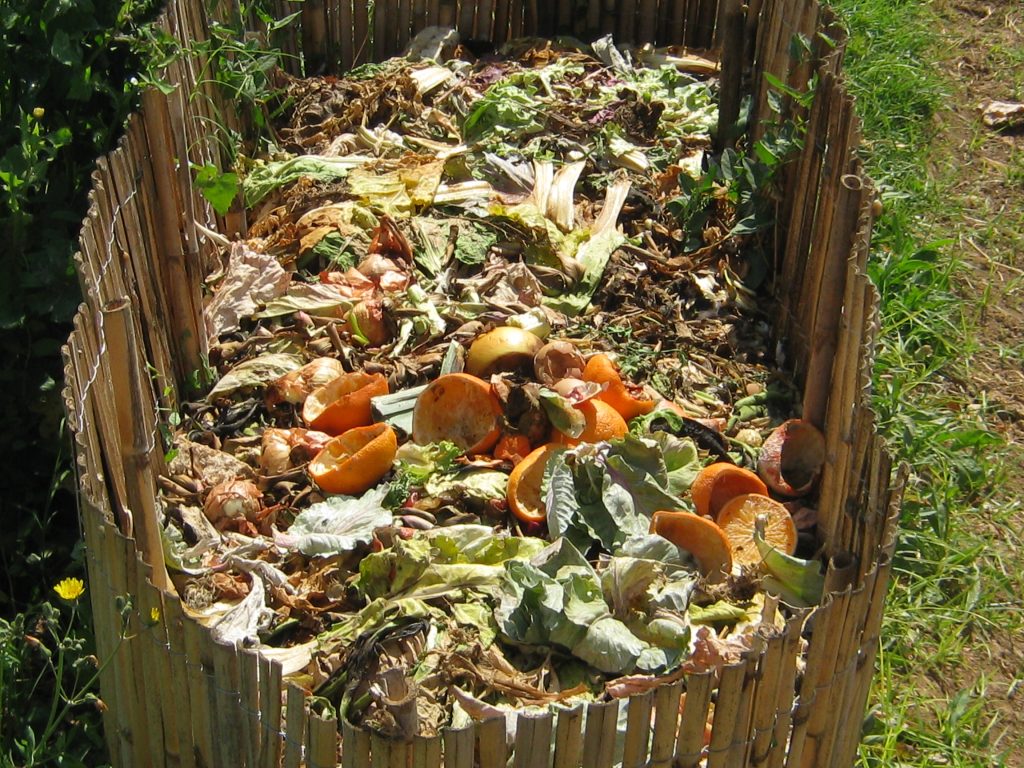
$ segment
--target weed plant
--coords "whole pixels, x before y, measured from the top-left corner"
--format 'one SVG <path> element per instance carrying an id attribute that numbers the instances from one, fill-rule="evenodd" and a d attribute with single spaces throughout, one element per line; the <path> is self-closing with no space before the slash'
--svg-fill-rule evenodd
<path id="1" fill-rule="evenodd" d="M 936 231 L 940 212 L 952 213 L 943 191 L 948 180 L 931 176 L 927 171 L 936 113 L 947 96 L 940 69 L 930 5 L 912 0 L 839 0 L 835 3 L 851 32 L 845 68 L 865 126 L 865 151 L 869 172 L 879 184 L 885 213 L 877 224 L 871 274 L 880 289 L 882 330 L 876 368 L 874 401 L 883 431 L 899 458 L 911 464 L 912 474 L 906 496 L 875 684 L 860 759 L 861 766 L 988 766 L 1000 763 L 1002 729 L 984 705 L 986 678 L 961 675 L 964 686 L 951 695 L 933 680 L 951 680 L 973 646 L 983 645 L 992 627 L 1019 632 L 1022 615 L 1005 601 L 1014 581 L 970 515 L 985 508 L 990 489 L 999 482 L 1000 439 L 985 428 L 985 403 L 972 403 L 962 384 L 974 342 L 962 299 L 955 292 L 955 279 L 962 267 L 945 233 Z M 973 655 L 981 663 L 984 652 Z"/>
<path id="2" fill-rule="evenodd" d="M 150 23 L 163 5 L 159 0 L 42 0 L 5 0 L 0 5 L 0 243 L 0 356 L 0 464 L 5 470 L 4 492 L 0 496 L 0 697 L 0 768 L 49 764 L 96 767 L 108 761 L 101 735 L 91 628 L 85 598 L 61 602 L 51 589 L 60 577 L 85 578 L 61 392 L 62 370 L 60 352 L 81 296 L 73 259 L 96 158 L 114 147 L 143 87 L 166 88 L 159 73 L 184 51 Z M 211 25 L 212 38 L 201 51 L 211 65 L 201 76 L 228 90 L 235 105 L 248 110 L 247 122 L 258 127 L 268 113 L 269 77 L 279 57 L 267 54 L 264 40 L 241 34 L 242 16 L 262 21 L 270 39 L 295 17 L 275 23 L 261 7 L 242 3 L 238 15 Z M 223 188 L 223 179 L 210 179 L 213 197 Z"/>

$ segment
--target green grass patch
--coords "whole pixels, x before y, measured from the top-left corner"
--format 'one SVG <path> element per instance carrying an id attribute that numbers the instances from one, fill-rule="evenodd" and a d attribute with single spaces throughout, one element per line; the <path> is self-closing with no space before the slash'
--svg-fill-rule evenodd
<path id="1" fill-rule="evenodd" d="M 905 504 L 874 689 L 860 755 L 860 766 L 973 766 L 1001 764 L 1000 753 L 1006 746 L 997 716 L 987 705 L 986 648 L 992 630 L 1019 631 L 1023 624 L 1019 602 L 1020 566 L 1002 561 L 979 521 L 984 520 L 996 531 L 1013 512 L 989 503 L 990 490 L 998 483 L 1002 441 L 985 426 L 987 404 L 974 402 L 964 382 L 975 342 L 968 311 L 954 287 L 962 266 L 941 222 L 960 215 L 948 191 L 955 167 L 931 173 L 930 145 L 936 131 L 936 113 L 948 96 L 939 65 L 942 58 L 930 5 L 916 0 L 837 0 L 835 6 L 851 32 L 845 68 L 865 127 L 865 160 L 881 192 L 885 212 L 877 226 L 871 273 L 880 289 L 882 326 L 875 381 L 875 403 L 881 427 L 896 454 L 913 467 Z"/>

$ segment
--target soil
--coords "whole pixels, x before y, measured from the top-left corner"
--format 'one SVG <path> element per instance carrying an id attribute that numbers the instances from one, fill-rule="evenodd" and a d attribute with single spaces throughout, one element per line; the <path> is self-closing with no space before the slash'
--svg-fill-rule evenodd
<path id="1" fill-rule="evenodd" d="M 1004 471 L 990 497 L 964 525 L 992 541 L 991 558 L 1001 558 L 1007 578 L 1004 585 L 986 584 L 984 593 L 1006 601 L 1010 610 L 1020 611 L 1023 578 L 1019 550 L 1024 522 L 1024 478 L 1019 470 L 1024 464 L 1024 130 L 1003 133 L 983 126 L 980 105 L 989 100 L 1024 102 L 1024 6 L 1017 0 L 939 0 L 935 3 L 944 49 L 950 53 L 944 65 L 951 89 L 948 109 L 938 116 L 933 173 L 941 179 L 954 179 L 947 209 L 955 215 L 936 222 L 938 231 L 954 239 L 957 256 L 965 262 L 958 286 L 976 325 L 975 344 L 965 367 L 966 379 L 957 383 L 985 417 L 988 428 L 1005 438 Z M 983 691 L 987 718 L 996 722 L 990 734 L 993 755 L 1002 755 L 1006 766 L 1024 766 L 1024 641 L 1017 632 L 987 628 L 974 632 L 965 658 L 945 675 L 922 682 L 927 690 L 937 686 L 947 701 L 963 689 Z M 985 510 L 1011 511 L 1008 524 L 994 525 Z"/>

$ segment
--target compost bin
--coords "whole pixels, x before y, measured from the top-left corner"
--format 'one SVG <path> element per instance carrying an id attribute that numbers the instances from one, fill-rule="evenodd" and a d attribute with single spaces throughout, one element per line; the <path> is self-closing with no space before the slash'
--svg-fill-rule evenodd
<path id="1" fill-rule="evenodd" d="M 802 148 L 783 174 L 770 268 L 775 302 L 773 336 L 802 392 L 802 416 L 825 434 L 825 460 L 817 496 L 816 536 L 827 565 L 824 598 L 812 609 L 794 610 L 722 670 L 687 673 L 638 695 L 515 715 L 510 729 L 503 715 L 401 742 L 341 720 L 286 674 L 287 651 L 216 642 L 175 593 L 164 566 L 157 495 L 167 468 L 166 414 L 176 412 L 209 351 L 201 291 L 215 253 L 244 228 L 244 211 L 217 215 L 195 185 L 193 168 L 223 163 L 210 124 L 244 125 L 208 76 L 208 63 L 198 54 L 171 62 L 166 76 L 173 88 L 146 93 L 118 148 L 98 162 L 76 263 L 85 299 L 65 349 L 66 409 L 72 427 L 99 658 L 112 658 L 101 674 L 105 731 L 113 762 L 120 766 L 507 766 L 795 766 L 852 765 L 873 670 L 903 476 L 892 477 L 891 460 L 878 436 L 869 400 L 877 306 L 877 293 L 865 275 L 875 194 L 858 158 L 859 128 L 840 75 L 844 36 L 829 12 L 813 0 L 563 0 L 541 3 L 531 0 L 391 0 L 375 3 L 280 0 L 279 17 L 298 11 L 302 25 L 284 30 L 292 75 L 335 73 L 398 54 L 426 26 L 454 27 L 464 39 L 501 44 L 524 36 L 571 36 L 589 41 L 611 33 L 617 43 L 683 45 L 718 62 L 719 125 L 735 124 L 746 96 L 754 138 L 777 115 L 804 126 Z M 167 33 L 188 44 L 209 38 L 207 6 L 192 0 L 171 0 L 159 23 Z M 253 20 L 253 35 L 266 33 L 265 21 Z M 715 139 L 719 149 L 730 137 L 721 129 Z"/>

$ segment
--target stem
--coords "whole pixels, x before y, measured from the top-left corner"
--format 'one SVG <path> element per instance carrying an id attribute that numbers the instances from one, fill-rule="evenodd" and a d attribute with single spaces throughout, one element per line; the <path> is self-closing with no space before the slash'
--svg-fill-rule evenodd
<path id="1" fill-rule="evenodd" d="M 55 673 L 55 689 L 51 699 L 50 711 L 46 727 L 37 743 L 37 747 L 45 746 L 50 736 L 55 729 L 58 721 L 65 714 L 67 707 L 63 709 L 58 718 L 57 709 L 59 701 L 63 696 L 63 674 L 65 654 L 65 642 L 70 635 L 77 611 L 77 604 L 73 604 L 67 628 L 62 639 L 58 641 L 57 663 Z"/>
<path id="2" fill-rule="evenodd" d="M 82 686 L 76 685 L 71 697 L 62 696 L 63 646 L 58 656 L 57 674 L 58 678 L 58 688 L 55 692 L 51 707 L 51 713 L 46 727 L 37 742 L 36 752 L 46 744 L 58 725 L 68 714 L 72 707 L 82 702 L 80 692 L 89 691 L 97 684 L 101 675 L 116 655 L 125 641 L 135 639 L 138 635 L 127 635 L 123 629 L 115 647 L 105 659 L 97 666 L 96 670 Z M 59 695 L 66 702 L 60 712 L 55 714 Z M 72 614 L 72 622 L 75 614 L 74 608 Z M 69 622 L 69 634 L 71 625 Z"/>

